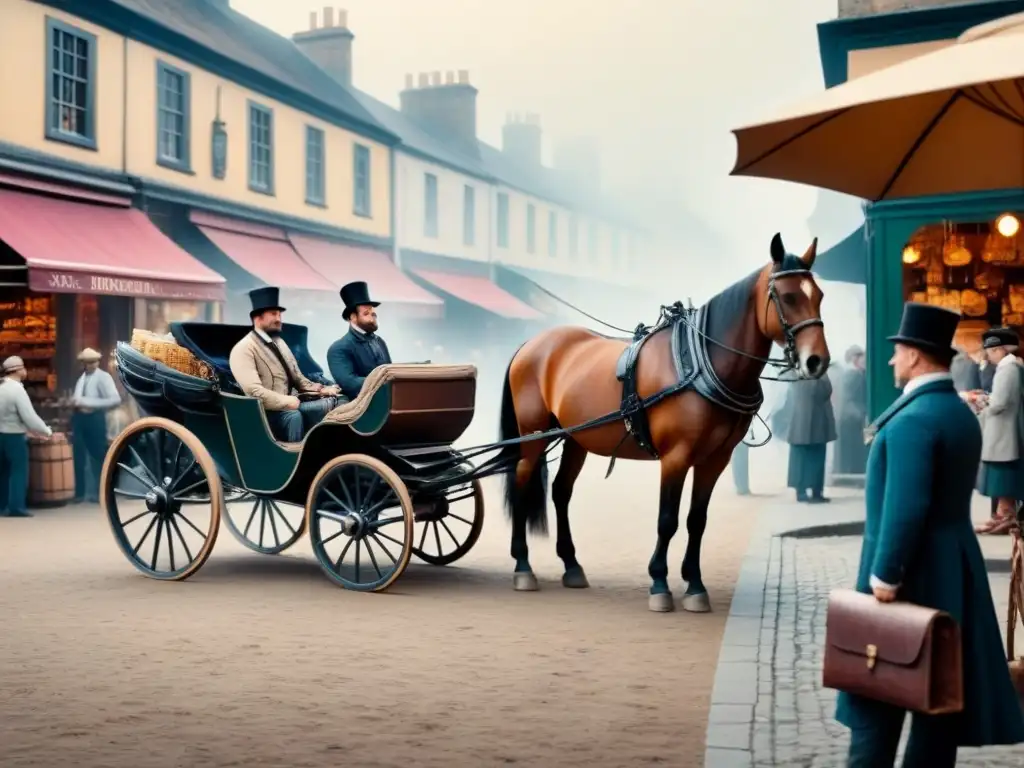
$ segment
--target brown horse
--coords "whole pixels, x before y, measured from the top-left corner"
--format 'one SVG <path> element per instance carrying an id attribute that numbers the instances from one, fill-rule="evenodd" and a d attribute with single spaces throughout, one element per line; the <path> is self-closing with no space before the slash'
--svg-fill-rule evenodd
<path id="1" fill-rule="evenodd" d="M 661 484 L 656 546 L 647 570 L 652 580 L 648 608 L 661 612 L 675 609 L 668 583 L 667 550 L 677 529 L 683 485 L 691 467 L 695 474 L 687 525 L 689 537 L 681 574 L 688 587 L 681 604 L 686 611 L 710 611 L 710 601 L 701 579 L 700 549 L 713 488 L 763 400 L 759 381 L 774 341 L 785 348 L 787 359 L 803 378 L 818 378 L 826 372 L 830 358 L 820 314 L 821 292 L 810 271 L 816 255 L 816 238 L 801 258 L 786 252 L 778 233 L 771 242 L 771 263 L 715 296 L 695 314 L 684 314 L 675 321 L 685 323 L 705 352 L 704 380 L 718 383 L 700 392 L 687 388 L 646 408 L 650 451 L 628 433 L 623 420 L 575 432 L 566 438 L 552 491 L 557 527 L 556 551 L 565 567 L 562 584 L 573 589 L 590 586 L 576 556 L 567 517 L 574 484 L 589 453 L 641 460 L 660 460 Z M 620 409 L 622 386 L 615 373 L 618 359 L 628 343 L 576 327 L 557 327 L 532 338 L 516 352 L 506 372 L 501 415 L 501 440 L 508 440 L 560 427 L 571 428 Z M 514 466 L 514 477 L 506 477 L 506 510 L 512 521 L 511 555 L 515 559 L 514 588 L 523 592 L 539 589 L 528 559 L 527 529 L 546 533 L 547 481 L 545 451 L 551 441 L 541 439 L 505 446 L 501 456 Z M 640 350 L 636 371 L 636 392 L 645 399 L 680 382 L 674 358 L 671 325 L 657 328 Z"/>

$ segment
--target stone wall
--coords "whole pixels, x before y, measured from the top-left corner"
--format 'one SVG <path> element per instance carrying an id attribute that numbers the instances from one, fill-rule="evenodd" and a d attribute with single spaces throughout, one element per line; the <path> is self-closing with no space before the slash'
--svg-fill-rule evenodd
<path id="1" fill-rule="evenodd" d="M 915 8 L 922 8 L 983 2 L 987 0 L 838 0 L 838 14 L 839 18 L 862 16 L 885 13 Z"/>

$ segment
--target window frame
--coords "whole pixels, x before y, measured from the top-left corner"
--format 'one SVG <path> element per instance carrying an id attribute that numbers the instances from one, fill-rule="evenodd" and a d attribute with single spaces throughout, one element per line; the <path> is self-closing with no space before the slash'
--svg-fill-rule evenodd
<path id="1" fill-rule="evenodd" d="M 475 246 L 476 215 L 475 200 L 475 187 L 469 184 L 464 184 L 463 201 L 463 245 L 470 247 Z"/>
<path id="2" fill-rule="evenodd" d="M 558 247 L 558 216 L 557 211 L 551 210 L 548 217 L 548 255 L 551 259 L 557 257 Z"/>
<path id="3" fill-rule="evenodd" d="M 45 29 L 45 76 L 44 135 L 45 139 L 95 151 L 99 149 L 96 129 L 97 77 L 98 46 L 96 35 L 47 15 Z M 56 72 L 53 66 L 53 55 L 55 47 L 55 35 L 57 31 L 85 41 L 88 47 L 84 113 L 85 129 L 84 134 L 66 133 L 52 126 L 55 110 L 53 80 Z"/>
<path id="4" fill-rule="evenodd" d="M 307 205 L 326 208 L 326 135 L 324 129 L 309 124 L 305 125 L 305 201 Z M 318 181 L 319 189 L 314 191 L 311 186 L 311 162 L 315 159 L 318 165 L 319 175 Z M 318 137 L 319 154 L 317 158 L 313 158 L 310 151 L 313 137 Z M 318 197 L 312 193 L 316 191 L 320 192 Z"/>
<path id="5" fill-rule="evenodd" d="M 526 211 L 526 250 L 528 254 L 536 254 L 536 206 L 532 203 L 528 203 Z"/>
<path id="6" fill-rule="evenodd" d="M 189 72 L 160 60 L 156 61 L 156 165 L 191 174 L 191 85 Z M 166 73 L 181 77 L 182 119 L 182 157 L 177 159 L 166 157 L 161 154 L 163 126 L 162 121 L 165 112 L 162 96 L 163 77 Z"/>
<path id="7" fill-rule="evenodd" d="M 369 147 L 355 142 L 353 146 L 353 215 L 369 218 L 372 216 L 371 178 L 372 174 L 371 151 Z M 363 190 L 364 204 L 360 206 L 360 178 L 359 171 L 360 157 L 365 157 L 365 189 Z"/>
<path id="8" fill-rule="evenodd" d="M 439 238 L 439 213 L 438 209 L 439 183 L 437 175 L 429 172 L 424 172 L 424 237 Z"/>
<path id="9" fill-rule="evenodd" d="M 270 196 L 275 196 L 275 180 L 274 123 L 274 113 L 273 108 L 265 106 L 252 100 L 247 100 L 247 163 L 248 187 L 250 191 Z M 254 178 L 254 139 L 253 135 L 254 117 L 258 112 L 267 116 L 268 150 L 267 168 L 268 182 L 266 186 L 259 185 Z"/>
<path id="10" fill-rule="evenodd" d="M 510 199 L 508 193 L 502 192 L 498 192 L 496 206 L 496 243 L 497 247 L 506 249 L 509 248 L 510 218 Z"/>

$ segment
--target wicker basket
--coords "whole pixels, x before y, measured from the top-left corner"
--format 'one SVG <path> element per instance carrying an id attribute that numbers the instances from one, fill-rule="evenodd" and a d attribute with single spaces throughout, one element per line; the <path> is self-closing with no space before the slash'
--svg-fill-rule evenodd
<path id="1" fill-rule="evenodd" d="M 130 344 L 131 348 L 137 351 L 144 353 L 145 342 L 150 339 L 160 338 L 157 335 L 149 331 L 142 329 L 136 328 L 133 329 Z"/>
<path id="2" fill-rule="evenodd" d="M 143 339 L 142 353 L 152 359 L 185 374 L 202 378 L 209 380 L 213 379 L 213 372 L 209 365 L 199 360 L 188 350 L 174 342 L 166 340 L 151 334 L 150 337 Z"/>

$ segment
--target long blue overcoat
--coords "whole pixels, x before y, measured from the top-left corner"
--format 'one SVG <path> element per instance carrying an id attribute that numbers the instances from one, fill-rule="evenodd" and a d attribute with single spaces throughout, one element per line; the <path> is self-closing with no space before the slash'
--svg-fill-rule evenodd
<path id="1" fill-rule="evenodd" d="M 866 523 L 856 589 L 869 595 L 871 574 L 887 584 L 900 585 L 897 599 L 949 612 L 961 626 L 965 709 L 948 719 L 948 727 L 956 728 L 960 746 L 978 746 L 1024 742 L 1024 716 L 1009 675 L 1000 627 L 995 612 L 984 561 L 970 518 L 971 501 L 980 460 L 982 438 L 977 418 L 959 398 L 950 379 L 927 383 L 902 396 L 874 422 L 877 429 L 868 458 L 866 485 Z M 873 727 L 891 709 L 888 705 L 840 692 L 836 719 L 851 728 Z"/>

